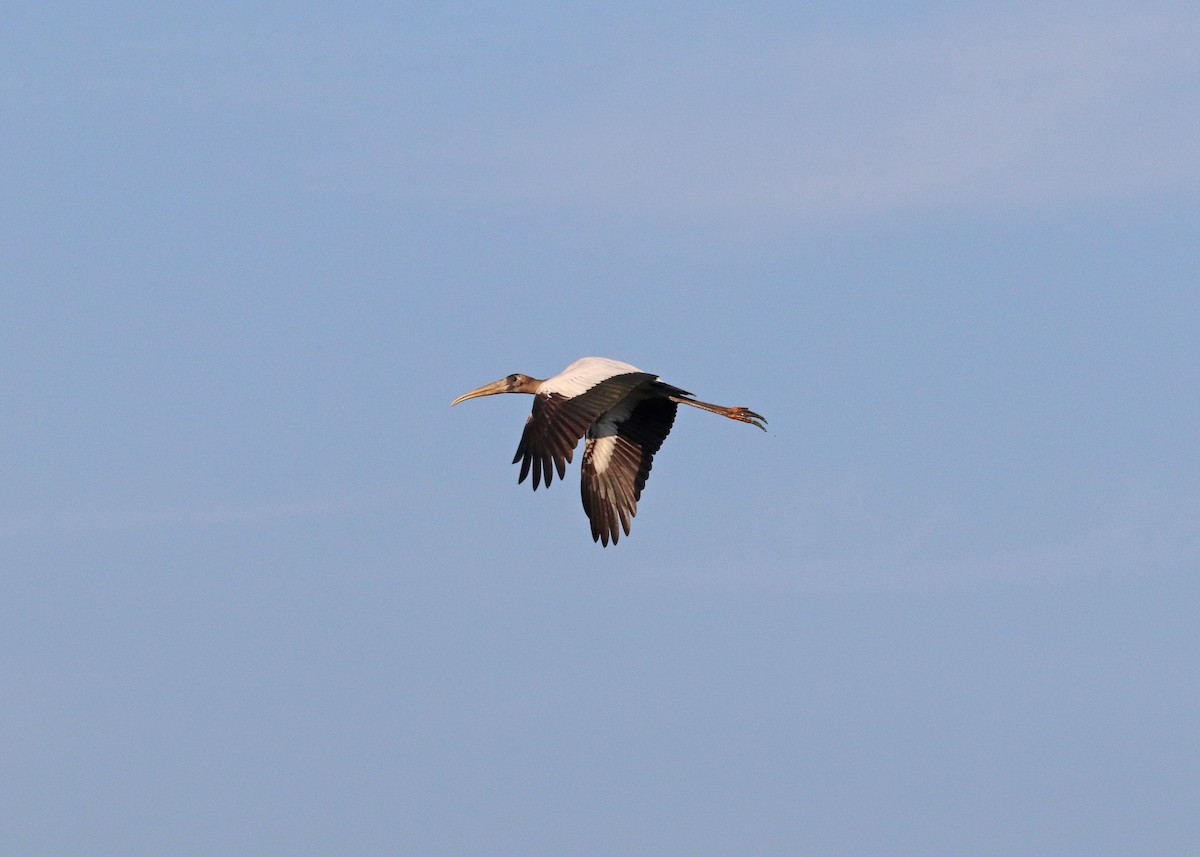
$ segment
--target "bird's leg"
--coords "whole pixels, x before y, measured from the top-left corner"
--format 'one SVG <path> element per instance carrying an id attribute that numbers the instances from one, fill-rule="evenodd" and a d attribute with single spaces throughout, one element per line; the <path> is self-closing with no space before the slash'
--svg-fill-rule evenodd
<path id="1" fill-rule="evenodd" d="M 678 396 L 669 396 L 670 401 L 691 406 L 727 417 L 731 419 L 754 425 L 766 432 L 765 424 L 767 421 L 764 417 L 744 407 L 727 407 Z"/>

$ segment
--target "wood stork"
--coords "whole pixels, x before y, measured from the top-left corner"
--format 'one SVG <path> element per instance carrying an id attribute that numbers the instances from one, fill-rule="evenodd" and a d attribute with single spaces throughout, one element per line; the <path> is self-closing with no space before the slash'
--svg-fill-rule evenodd
<path id="1" fill-rule="evenodd" d="M 581 437 L 587 436 L 582 467 L 582 504 L 590 522 L 594 541 L 617 544 L 622 529 L 627 536 L 655 454 L 672 428 L 678 404 L 691 406 L 765 429 L 763 416 L 743 407 L 726 407 L 695 400 L 689 393 L 627 363 L 597 356 L 578 359 L 559 374 L 543 381 L 517 372 L 455 398 L 451 406 L 472 398 L 503 393 L 528 393 L 536 397 L 512 463 L 521 462 L 519 485 L 532 470 L 534 491 L 543 479 L 549 487 L 556 469 L 560 479 L 565 479 L 566 468 Z"/>

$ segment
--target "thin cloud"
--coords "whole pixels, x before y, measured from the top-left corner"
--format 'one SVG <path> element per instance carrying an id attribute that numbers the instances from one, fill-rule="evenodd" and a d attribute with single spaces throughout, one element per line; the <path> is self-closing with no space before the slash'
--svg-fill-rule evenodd
<path id="1" fill-rule="evenodd" d="M 783 591 L 821 593 L 878 593 L 990 584 L 1015 586 L 1084 580 L 1127 581 L 1179 573 L 1200 563 L 1200 536 L 1191 525 L 1200 511 L 1200 495 L 1190 486 L 1147 486 L 1136 492 L 1110 499 L 1107 510 L 1088 525 L 1065 527 L 1061 533 L 1045 537 L 1010 530 L 1005 548 L 976 543 L 960 544 L 957 535 L 963 523 L 951 506 L 932 499 L 922 507 L 912 506 L 887 521 L 865 519 L 856 523 L 863 533 L 862 540 L 817 547 L 788 520 L 786 532 L 774 531 L 764 540 L 769 544 L 786 546 L 786 561 L 764 556 L 746 556 L 742 542 L 730 556 L 720 556 L 725 544 L 713 543 L 709 562 L 702 567 L 690 566 L 671 577 L 676 586 L 751 585 Z M 841 517 L 851 513 L 840 508 Z"/>
<path id="2" fill-rule="evenodd" d="M 41 539 L 102 533 L 155 531 L 238 526 L 253 524 L 266 524 L 296 520 L 334 518 L 388 507 L 396 502 L 395 492 L 358 493 L 334 493 L 271 499 L 247 503 L 220 501 L 182 505 L 90 505 L 67 509 L 33 511 L 0 519 L 0 542 L 19 539 Z"/>
<path id="3" fill-rule="evenodd" d="M 1200 13 L 1130 7 L 1122 16 L 1088 10 L 1009 21 L 952 21 L 910 32 L 793 40 L 742 31 L 715 43 L 701 39 L 615 71 L 605 88 L 580 91 L 570 106 L 533 104 L 477 124 L 445 144 L 437 155 L 455 193 L 481 194 L 491 199 L 639 210 L 668 216 L 699 213 L 817 220 L 916 209 L 956 209 L 1084 201 L 1200 187 L 1200 164 L 1193 152 L 1200 130 L 1200 57 L 1188 35 L 1200 28 Z"/>

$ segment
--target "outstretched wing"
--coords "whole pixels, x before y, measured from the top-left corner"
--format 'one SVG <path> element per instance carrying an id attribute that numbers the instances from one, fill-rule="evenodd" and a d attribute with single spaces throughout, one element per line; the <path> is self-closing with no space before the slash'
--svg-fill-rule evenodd
<path id="1" fill-rule="evenodd" d="M 641 400 L 625 415 L 616 415 L 614 419 L 606 419 L 588 436 L 582 467 L 582 500 L 584 509 L 590 521 L 593 539 L 607 546 L 610 540 L 615 546 L 622 530 L 628 535 L 640 496 L 652 466 L 653 459 L 672 427 L 677 409 L 676 403 L 668 399 L 655 397 Z"/>
<path id="2" fill-rule="evenodd" d="M 549 487 L 557 468 L 559 479 L 565 478 L 566 464 L 572 460 L 574 449 L 593 423 L 639 386 L 657 377 L 648 373 L 634 372 L 612 376 L 576 395 L 567 396 L 559 392 L 537 392 L 530 416 L 526 423 L 513 463 L 522 462 L 518 483 L 523 482 L 532 470 L 534 490 L 538 488 L 542 478 Z"/>

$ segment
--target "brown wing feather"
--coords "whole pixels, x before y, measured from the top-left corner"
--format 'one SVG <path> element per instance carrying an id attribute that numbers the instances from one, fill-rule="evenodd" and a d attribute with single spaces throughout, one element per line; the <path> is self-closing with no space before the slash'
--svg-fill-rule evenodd
<path id="1" fill-rule="evenodd" d="M 649 398 L 638 403 L 627 418 L 616 424 L 616 434 L 588 438 L 582 468 L 581 492 L 584 509 L 590 521 L 593 539 L 607 546 L 610 540 L 615 545 L 618 541 L 622 530 L 629 535 L 637 504 L 650 472 L 654 456 L 671 430 L 677 409 L 676 403 L 662 398 Z M 614 445 L 606 464 L 602 469 L 597 469 L 599 447 L 601 443 Z"/>
<path id="2" fill-rule="evenodd" d="M 560 479 L 565 478 L 566 464 L 572 460 L 574 449 L 596 419 L 612 408 L 640 385 L 656 377 L 648 373 L 628 373 L 610 377 L 581 394 L 568 398 L 556 393 L 537 393 L 531 413 L 526 423 L 513 463 L 522 462 L 518 482 L 523 482 L 532 470 L 534 491 L 538 488 L 542 480 L 550 486 L 556 468 Z"/>

